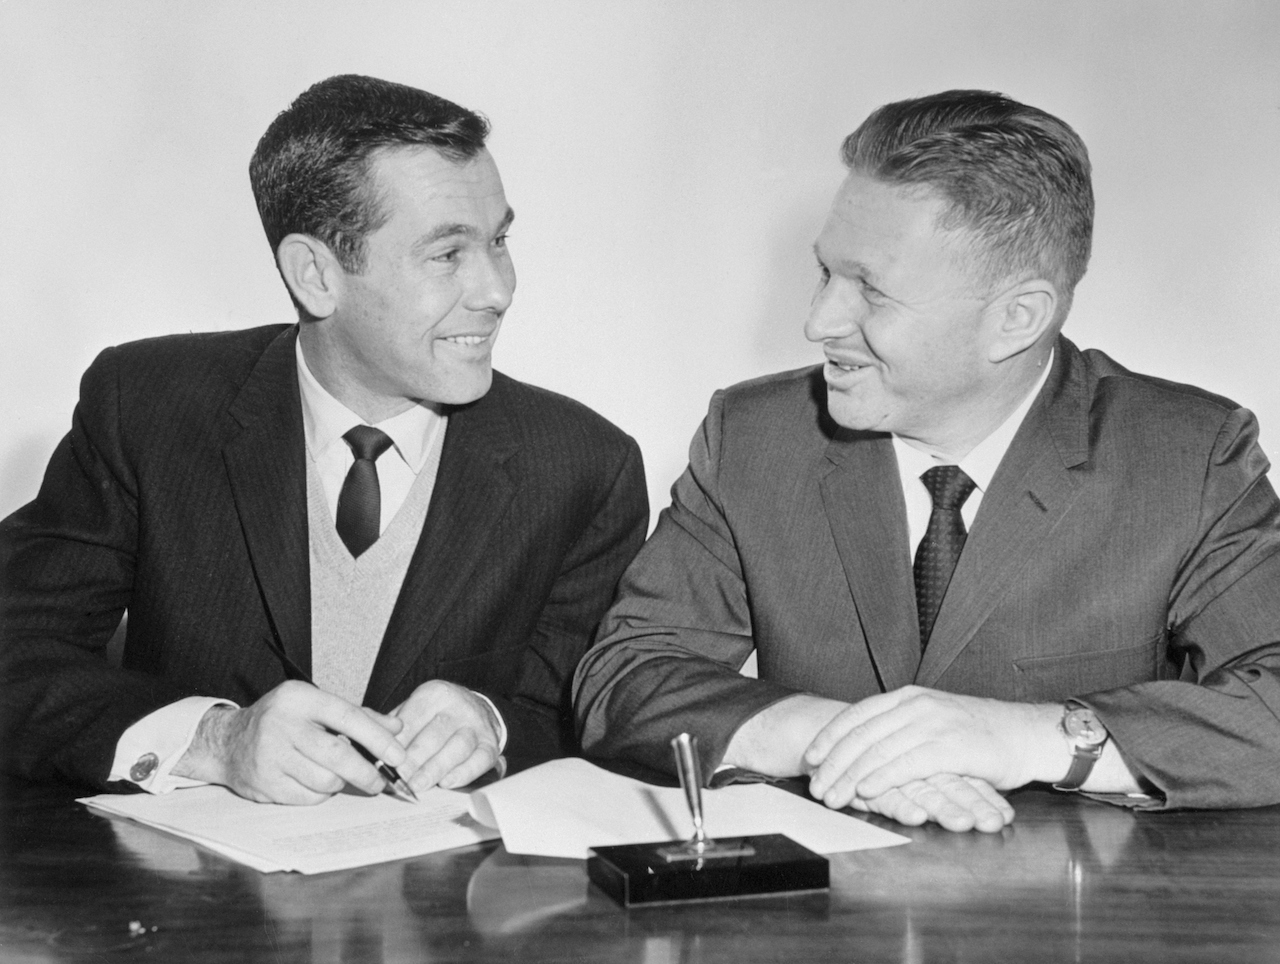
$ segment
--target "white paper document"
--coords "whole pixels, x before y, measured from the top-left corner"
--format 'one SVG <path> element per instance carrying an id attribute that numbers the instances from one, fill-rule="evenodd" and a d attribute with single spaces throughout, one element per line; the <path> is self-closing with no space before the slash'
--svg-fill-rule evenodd
<path id="1" fill-rule="evenodd" d="M 438 788 L 421 794 L 417 805 L 385 794 L 369 797 L 343 792 L 316 806 L 290 806 L 250 802 L 217 785 L 176 790 L 164 795 L 134 794 L 104 794 L 81 799 L 88 806 L 181 836 L 260 871 L 296 871 L 307 874 L 351 868 L 455 848 L 497 838 L 498 830 L 478 824 L 470 814 L 468 794 Z"/>
<path id="2" fill-rule="evenodd" d="M 563 759 L 537 766 L 471 793 L 473 813 L 479 823 L 498 826 L 508 853 L 586 859 L 590 847 L 690 838 L 694 829 L 682 789 L 662 788 L 611 773 L 580 759 Z M 703 791 L 706 830 L 713 838 L 782 833 L 811 850 L 825 854 L 898 845 L 910 840 L 771 785 L 753 784 Z"/>

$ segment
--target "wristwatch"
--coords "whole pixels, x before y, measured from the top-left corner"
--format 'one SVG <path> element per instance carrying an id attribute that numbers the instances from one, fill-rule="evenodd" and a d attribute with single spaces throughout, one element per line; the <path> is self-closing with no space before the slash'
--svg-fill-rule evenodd
<path id="1" fill-rule="evenodd" d="M 1072 750 L 1073 756 L 1069 771 L 1063 779 L 1053 785 L 1055 789 L 1066 791 L 1078 790 L 1086 781 L 1100 756 L 1109 737 L 1108 731 L 1091 709 L 1070 699 L 1064 706 L 1064 711 L 1059 728 Z"/>

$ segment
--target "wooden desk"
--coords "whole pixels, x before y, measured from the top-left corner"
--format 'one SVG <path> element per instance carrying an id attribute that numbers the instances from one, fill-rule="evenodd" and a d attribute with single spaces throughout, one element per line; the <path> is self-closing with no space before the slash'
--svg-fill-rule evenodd
<path id="1" fill-rule="evenodd" d="M 309 962 L 529 961 L 732 962 L 1126 961 L 1191 962 L 1280 961 L 1280 807 L 1237 812 L 1136 814 L 1066 795 L 1027 790 L 1012 795 L 1019 817 L 1001 836 L 955 835 L 931 827 L 909 830 L 910 846 L 835 856 L 830 894 L 625 912 L 587 885 L 582 861 L 511 857 L 496 843 L 396 863 L 313 877 L 257 873 L 164 834 L 92 813 L 75 802 L 71 788 L 10 785 L 0 812 L 0 961 Z"/>

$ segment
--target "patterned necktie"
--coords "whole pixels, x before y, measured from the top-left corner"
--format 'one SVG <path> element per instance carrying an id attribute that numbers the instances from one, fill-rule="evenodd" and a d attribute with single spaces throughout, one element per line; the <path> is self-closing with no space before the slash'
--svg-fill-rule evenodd
<path id="1" fill-rule="evenodd" d="M 960 508 L 975 488 L 975 484 L 956 464 L 931 467 L 920 477 L 933 499 L 933 508 L 926 532 L 917 550 L 913 568 L 916 590 L 921 643 L 922 649 L 926 646 L 948 585 L 966 540 L 966 532 Z"/>
<path id="2" fill-rule="evenodd" d="M 392 441 L 386 434 L 375 428 L 363 425 L 354 427 L 343 436 L 356 458 L 346 477 L 339 497 L 336 516 L 336 529 L 353 557 L 358 557 L 378 539 L 380 532 L 381 503 L 379 483 L 375 463 L 376 459 L 391 446 Z"/>

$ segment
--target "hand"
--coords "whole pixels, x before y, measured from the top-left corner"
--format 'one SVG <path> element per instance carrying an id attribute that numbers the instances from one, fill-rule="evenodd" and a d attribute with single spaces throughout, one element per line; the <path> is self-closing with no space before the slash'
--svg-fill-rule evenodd
<path id="1" fill-rule="evenodd" d="M 726 749 L 723 762 L 769 776 L 780 777 L 798 776 L 809 772 L 811 768 L 805 765 L 804 754 L 815 738 L 838 714 L 850 708 L 850 704 L 808 694 L 796 694 L 771 705 L 746 720 L 733 735 Z"/>
<path id="2" fill-rule="evenodd" d="M 1002 702 L 910 686 L 863 700 L 838 714 L 817 734 L 803 757 L 811 772 L 810 793 L 833 808 L 845 807 L 857 798 L 874 799 L 906 784 L 949 772 L 979 778 L 997 789 L 1009 789 L 1037 779 L 1054 779 L 1066 771 L 1070 753 L 1056 727 L 1062 711 L 1059 706 Z"/>
<path id="3" fill-rule="evenodd" d="M 371 794 L 382 792 L 386 784 L 375 768 L 354 751 L 347 738 L 358 741 L 385 762 L 398 767 L 406 756 L 396 737 L 403 724 L 399 720 L 353 704 L 306 683 L 291 681 L 281 684 L 246 708 L 213 707 L 201 720 L 191 745 L 172 773 L 223 785 L 253 801 L 292 804 L 316 804 L 349 784 Z"/>
<path id="4" fill-rule="evenodd" d="M 949 831 L 964 832 L 976 829 L 988 833 L 997 833 L 1014 819 L 1014 810 L 998 792 L 983 780 L 951 774 L 939 774 L 923 780 L 915 780 L 870 799 L 855 798 L 850 804 L 854 809 L 881 814 L 906 825 L 917 826 L 933 820 Z"/>
<path id="5" fill-rule="evenodd" d="M 488 703 L 469 689 L 441 680 L 431 680 L 420 685 L 392 714 L 404 723 L 397 737 L 406 750 L 405 764 L 396 766 L 416 793 L 436 786 L 454 788 L 468 784 L 493 767 L 498 760 L 499 723 Z"/>

